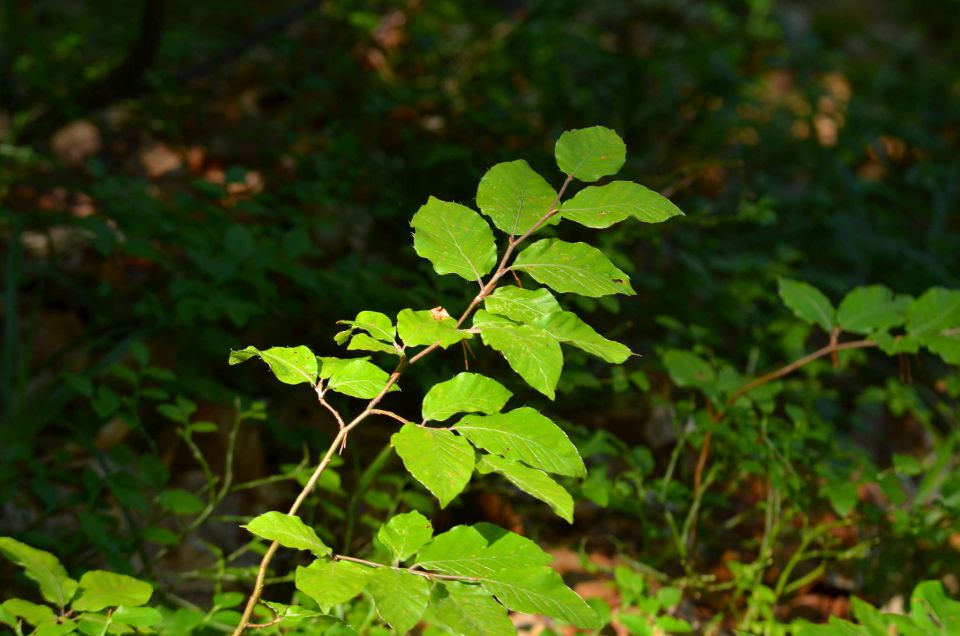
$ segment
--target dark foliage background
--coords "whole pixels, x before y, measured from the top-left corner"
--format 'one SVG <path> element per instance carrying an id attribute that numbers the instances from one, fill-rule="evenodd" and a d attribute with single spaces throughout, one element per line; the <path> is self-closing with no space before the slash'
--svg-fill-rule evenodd
<path id="1" fill-rule="evenodd" d="M 594 429 L 606 430 L 654 474 L 663 474 L 672 450 L 656 443 L 656 421 L 678 396 L 663 372 L 657 352 L 667 347 L 689 348 L 723 359 L 745 372 L 771 368 L 818 341 L 796 326 L 775 295 L 778 276 L 813 282 L 836 300 L 853 286 L 880 282 L 904 294 L 960 285 L 960 38 L 958 1 L 538 1 L 454 2 L 445 0 L 211 3 L 164 0 L 75 2 L 7 0 L 0 4 L 0 237 L 4 246 L 0 394 L 0 531 L 56 552 L 72 568 L 104 566 L 163 579 L 204 558 L 206 547 L 169 522 L 154 497 L 162 487 L 196 488 L 199 476 L 189 450 L 172 430 L 172 404 L 196 404 L 194 418 L 217 424 L 202 450 L 220 459 L 236 402 L 267 398 L 267 419 L 242 428 L 236 451 L 237 483 L 261 479 L 316 453 L 334 428 L 308 394 L 273 384 L 260 368 L 227 368 L 231 347 L 309 344 L 319 355 L 335 353 L 334 322 L 365 308 L 394 313 L 403 307 L 463 309 L 470 296 L 454 281 L 436 278 L 412 250 L 409 218 L 430 195 L 471 205 L 479 177 L 495 162 L 523 157 L 559 186 L 551 145 L 564 129 L 603 124 L 620 132 L 629 149 L 624 175 L 669 195 L 688 216 L 662 225 L 625 227 L 603 235 L 604 249 L 634 278 L 635 298 L 584 304 L 599 329 L 644 355 L 616 371 L 573 356 L 557 402 L 543 407 L 571 422 L 583 442 Z M 909 380 L 896 359 L 868 358 L 843 380 L 805 384 L 830 436 L 884 467 L 894 452 L 932 452 L 932 434 L 955 431 L 957 379 L 932 362 L 910 362 Z M 650 510 L 584 510 L 582 524 L 563 528 L 531 504 L 490 503 L 481 487 L 458 508 L 444 512 L 438 525 L 493 516 L 555 543 L 626 553 L 679 576 L 673 555 L 653 549 L 664 539 Z M 900 535 L 844 573 L 879 601 L 921 579 L 957 570 L 947 535 Z M 315 515 L 340 538 L 338 509 L 350 505 L 382 518 L 377 500 L 349 500 L 351 490 L 392 429 L 388 421 L 359 431 L 330 490 L 340 503 L 317 504 Z M 223 523 L 200 531 L 201 539 L 228 551 L 244 540 L 230 515 L 249 515 L 290 500 L 293 485 L 239 491 L 225 502 Z M 751 527 L 712 536 L 708 522 L 699 533 L 701 569 L 721 567 L 723 544 L 750 553 Z M 454 350 L 408 381 L 396 409 L 417 411 L 419 382 L 433 381 L 464 365 Z M 724 511 L 751 504 L 718 492 L 706 505 Z M 715 452 L 739 475 L 735 438 Z M 497 359 L 480 356 L 470 368 L 501 373 Z M 861 399 L 871 385 L 885 391 L 877 408 Z M 696 455 L 683 452 L 679 472 L 689 479 Z M 880 559 L 900 559 L 896 576 L 886 572 Z M 426 506 L 406 484 L 407 504 Z M 557 230 L 574 240 L 583 228 Z M 392 459 L 387 474 L 403 480 Z"/>

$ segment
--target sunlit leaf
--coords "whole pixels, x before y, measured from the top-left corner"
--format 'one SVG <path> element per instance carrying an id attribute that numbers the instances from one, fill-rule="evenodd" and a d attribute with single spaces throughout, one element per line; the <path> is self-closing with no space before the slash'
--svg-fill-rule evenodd
<path id="1" fill-rule="evenodd" d="M 611 263 L 609 259 L 598 249 L 584 243 L 571 243 L 555 239 L 544 239 L 533 244 L 522 251 L 510 268 L 528 273 L 537 281 L 559 292 L 570 292 L 591 297 L 597 297 L 613 294 L 634 294 L 627 275 Z"/>
<path id="2" fill-rule="evenodd" d="M 423 427 L 412 424 L 407 424 L 391 437 L 391 441 L 409 473 L 437 497 L 443 509 L 466 487 L 474 468 L 474 450 L 466 440 L 448 430 Z"/>
<path id="3" fill-rule="evenodd" d="M 384 567 L 376 569 L 367 582 L 367 591 L 373 596 L 379 616 L 392 627 L 397 634 L 405 634 L 417 625 L 426 610 L 430 595 L 430 584 L 424 577 L 407 572 Z"/>
<path id="4" fill-rule="evenodd" d="M 574 313 L 566 311 L 561 311 L 549 315 L 532 323 L 537 327 L 541 328 L 562 343 L 576 347 L 613 364 L 619 364 L 625 361 L 631 354 L 630 349 L 622 344 L 603 337 Z"/>
<path id="5" fill-rule="evenodd" d="M 473 324 L 479 329 L 483 343 L 502 353 L 510 366 L 516 372 L 531 386 L 551 399 L 555 397 L 555 389 L 561 373 L 563 364 L 563 355 L 557 340 L 541 329 L 527 325 L 520 325 L 481 310 L 475 314 Z"/>
<path id="6" fill-rule="evenodd" d="M 319 556 L 331 555 L 331 549 L 323 543 L 314 530 L 308 526 L 296 515 L 290 515 L 277 511 L 269 511 L 253 519 L 246 525 L 242 526 L 255 535 L 270 541 L 275 541 L 285 547 L 300 550 L 309 550 Z"/>
<path id="7" fill-rule="evenodd" d="M 501 573 L 497 577 L 483 582 L 483 587 L 493 594 L 507 607 L 516 611 L 531 614 L 542 614 L 562 620 L 582 629 L 594 629 L 600 626 L 596 612 L 579 596 L 565 585 L 559 574 L 550 567 L 523 569 Z"/>
<path id="8" fill-rule="evenodd" d="M 582 190 L 562 205 L 560 215 L 564 218 L 592 228 L 606 228 L 630 216 L 646 223 L 657 223 L 684 214 L 669 199 L 639 184 L 626 181 L 616 181 L 602 186 L 590 186 Z"/>
<path id="9" fill-rule="evenodd" d="M 485 474 L 492 472 L 499 473 L 521 490 L 534 497 L 548 504 L 555 513 L 569 523 L 573 523 L 573 499 L 569 492 L 550 477 L 544 472 L 496 455 L 482 455 L 477 464 L 478 473 Z"/>
<path id="10" fill-rule="evenodd" d="M 242 350 L 230 352 L 229 364 L 234 365 L 258 356 L 266 363 L 277 378 L 282 382 L 288 384 L 297 384 L 301 383 L 316 384 L 318 370 L 316 357 L 306 346 L 290 347 L 274 347 L 262 351 L 254 347 L 250 346 Z"/>
<path id="11" fill-rule="evenodd" d="M 450 317 L 442 317 L 438 318 L 434 311 L 428 310 L 415 311 L 411 309 L 404 309 L 398 315 L 398 329 L 400 337 L 406 346 L 423 346 L 438 343 L 443 349 L 462 340 L 470 338 L 471 334 L 465 331 L 457 329 L 455 320 Z"/>
<path id="12" fill-rule="evenodd" d="M 32 547 L 9 537 L 0 537 L 0 553 L 12 562 L 23 569 L 26 577 L 37 583 L 44 600 L 59 607 L 64 607 L 73 597 L 77 588 L 77 582 L 69 577 L 65 569 L 58 559 L 52 554 Z"/>
<path id="13" fill-rule="evenodd" d="M 588 128 L 565 131 L 557 141 L 555 149 L 556 161 L 561 171 L 582 181 L 593 182 L 605 176 L 616 174 L 625 162 L 626 146 L 614 130 L 600 126 Z"/>
<path id="14" fill-rule="evenodd" d="M 496 248 L 492 231 L 486 221 L 476 212 L 460 204 L 445 202 L 431 196 L 414 216 L 410 224 L 415 228 L 414 247 L 418 255 L 430 261 L 438 274 L 452 273 L 471 281 L 478 281 L 493 268 L 496 261 Z"/>
<path id="15" fill-rule="evenodd" d="M 586 475 L 585 466 L 576 447 L 556 424 L 533 408 L 522 407 L 509 412 L 483 416 L 470 415 L 463 418 L 455 426 L 455 430 L 459 431 L 476 446 L 486 451 L 513 459 L 554 474 L 581 477 Z"/>
<path id="16" fill-rule="evenodd" d="M 351 337 L 347 350 L 358 350 L 384 352 L 393 355 L 398 355 L 398 352 L 394 346 L 376 339 L 364 333 L 358 333 Z"/>
<path id="17" fill-rule="evenodd" d="M 162 615 L 157 609 L 150 607 L 138 607 L 120 606 L 110 615 L 114 622 L 139 628 L 149 628 L 160 624 L 163 619 Z"/>
<path id="18" fill-rule="evenodd" d="M 517 630 L 509 618 L 505 607 L 496 601 L 492 595 L 480 586 L 466 584 L 454 581 L 447 581 L 442 583 L 436 583 L 433 588 L 427 616 L 429 622 L 441 624 L 453 632 L 465 636 L 514 636 Z"/>
<path id="19" fill-rule="evenodd" d="M 922 630 L 929 634 L 941 634 L 945 635 L 960 634 L 960 603 L 948 596 L 942 582 L 938 580 L 932 580 L 919 583 L 911 594 L 910 609 L 910 615 Z"/>
<path id="20" fill-rule="evenodd" d="M 326 385 L 328 389 L 350 396 L 362 399 L 371 399 L 380 393 L 389 381 L 389 374 L 364 358 L 343 359 L 323 357 L 318 359 L 321 364 L 319 376 L 327 381 Z M 391 386 L 390 391 L 399 391 L 399 386 L 395 383 Z"/>
<path id="21" fill-rule="evenodd" d="M 135 607 L 144 605 L 149 601 L 154 588 L 148 583 L 129 576 L 100 570 L 93 570 L 85 573 L 80 579 L 78 598 L 72 603 L 72 608 L 77 611 L 98 611 L 108 607 L 113 607 L 121 605 Z"/>
<path id="22" fill-rule="evenodd" d="M 388 343 L 392 343 L 395 335 L 395 329 L 392 322 L 388 316 L 382 313 L 373 311 L 362 311 L 357 314 L 355 319 L 351 321 L 345 320 L 338 321 L 338 324 L 346 324 L 351 326 L 351 330 L 358 329 L 366 331 L 372 337 L 378 340 Z"/>
<path id="23" fill-rule="evenodd" d="M 305 593 L 317 603 L 324 612 L 328 612 L 332 607 L 348 602 L 363 591 L 373 570 L 367 566 L 351 562 L 326 559 L 318 559 L 306 567 L 297 567 L 295 575 L 295 587 Z"/>
<path id="24" fill-rule="evenodd" d="M 549 290 L 542 288 L 535 290 L 524 289 L 516 286 L 507 286 L 496 289 L 493 294 L 485 298 L 484 303 L 485 309 L 491 313 L 506 317 L 517 322 L 532 324 L 552 313 L 562 311 L 559 304 Z"/>
<path id="25" fill-rule="evenodd" d="M 513 394 L 497 381 L 477 373 L 462 372 L 450 380 L 436 384 L 430 389 L 424 398 L 422 408 L 422 415 L 425 421 L 443 421 L 457 413 L 479 412 L 488 414 L 498 412 Z"/>
<path id="26" fill-rule="evenodd" d="M 479 183 L 476 200 L 481 211 L 488 216 L 498 228 L 511 235 L 520 235 L 526 232 L 550 210 L 551 206 L 556 200 L 556 193 L 550 185 L 523 160 L 497 164 L 488 170 Z"/>
<path id="27" fill-rule="evenodd" d="M 423 569 L 464 576 L 479 577 L 490 572 L 548 565 L 552 561 L 552 557 L 531 540 L 488 523 L 480 523 L 473 526 L 460 525 L 438 535 L 418 553 L 414 563 Z"/>
<path id="28" fill-rule="evenodd" d="M 21 618 L 28 624 L 36 626 L 45 623 L 51 623 L 56 620 L 56 616 L 50 606 L 37 604 L 20 598 L 12 598 L 3 602 L 1 608 L 11 615 L 17 617 Z"/>
<path id="29" fill-rule="evenodd" d="M 430 521 L 420 513 L 416 511 L 406 513 L 397 515 L 393 517 L 379 529 L 377 538 L 390 550 L 397 561 L 405 560 L 414 554 L 433 537 L 433 527 Z"/>

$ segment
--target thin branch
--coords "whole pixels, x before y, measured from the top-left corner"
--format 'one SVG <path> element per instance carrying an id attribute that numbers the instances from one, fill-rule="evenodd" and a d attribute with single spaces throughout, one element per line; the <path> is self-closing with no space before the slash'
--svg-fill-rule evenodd
<path id="1" fill-rule="evenodd" d="M 831 334 L 831 343 L 784 366 L 758 377 L 742 386 L 733 392 L 726 401 L 724 410 L 714 411 L 712 406 L 708 406 L 711 422 L 716 423 L 722 420 L 731 406 L 741 397 L 762 386 L 785 376 L 820 358 L 830 355 L 835 356 L 839 351 L 876 347 L 877 343 L 873 340 L 862 340 L 843 343 L 836 342 L 839 334 Z M 694 474 L 694 493 L 698 492 L 701 486 L 703 473 L 709 458 L 710 449 L 712 438 L 712 431 L 707 431 L 700 450 Z"/>
<path id="2" fill-rule="evenodd" d="M 275 625 L 279 623 L 283 620 L 284 616 L 280 615 L 277 611 L 272 608 L 267 606 L 274 615 L 274 618 L 269 621 L 265 623 L 253 623 L 249 624 L 249 627 L 254 628 L 267 628 Z"/>
<path id="3" fill-rule="evenodd" d="M 404 424 L 406 424 L 411 421 L 391 411 L 380 409 L 373 409 L 369 412 L 374 415 L 380 415 L 392 418 Z"/>
<path id="4" fill-rule="evenodd" d="M 496 269 L 488 281 L 482 288 L 480 292 L 470 303 L 456 323 L 456 327 L 460 328 L 480 303 L 494 291 L 500 278 L 510 270 L 507 263 L 518 245 L 528 238 L 558 212 L 560 199 L 573 179 L 569 174 L 558 192 L 557 196 L 546 213 L 529 229 L 516 239 L 511 238 Z M 434 343 L 410 359 L 410 365 L 427 355 L 438 347 L 440 343 Z"/>
<path id="5" fill-rule="evenodd" d="M 860 340 L 843 343 L 830 344 L 791 363 L 757 378 L 736 390 L 726 401 L 726 406 L 730 407 L 742 396 L 763 385 L 783 377 L 812 362 L 827 355 L 846 350 L 877 347 L 877 343 L 873 340 Z M 722 419 L 724 412 L 718 416 Z"/>
<path id="6" fill-rule="evenodd" d="M 338 447 L 343 445 L 349 432 L 361 423 L 370 415 L 380 410 L 377 406 L 399 379 L 407 367 L 414 364 L 439 347 L 438 342 L 429 346 L 411 358 L 401 357 L 400 361 L 379 393 L 369 401 L 364 410 L 346 425 L 341 425 L 340 431 L 327 450 L 323 458 L 289 510 L 287 515 L 294 515 L 313 490 L 322 473 L 330 462 Z M 483 299 L 494 290 L 499 279 L 509 270 L 508 262 L 516 248 L 559 211 L 559 202 L 574 177 L 567 176 L 549 210 L 529 229 L 516 239 L 511 238 L 497 267 L 486 284 L 482 286 L 480 293 L 473 299 L 461 315 L 456 324 L 458 328 L 465 322 Z M 279 542 L 273 542 L 264 554 L 258 569 L 253 589 L 245 607 L 243 614 L 232 636 L 241 636 L 250 624 L 250 618 L 262 594 L 267 570 L 279 547 Z M 318 388 L 321 404 L 325 403 Z M 342 557 L 346 560 L 352 560 L 352 557 Z"/>

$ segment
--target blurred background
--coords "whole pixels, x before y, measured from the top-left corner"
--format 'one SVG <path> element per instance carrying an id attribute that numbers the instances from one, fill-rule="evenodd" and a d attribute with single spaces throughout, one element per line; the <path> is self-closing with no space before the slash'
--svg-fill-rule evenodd
<path id="1" fill-rule="evenodd" d="M 776 298 L 776 279 L 785 275 L 814 283 L 836 301 L 852 286 L 880 282 L 903 294 L 960 283 L 960 27 L 960 1 L 594 0 L 244 2 L 6 0 L 0 3 L 0 226 L 3 341 L 0 357 L 0 531 L 56 553 L 71 568 L 106 567 L 176 583 L 182 596 L 205 594 L 208 578 L 183 575 L 246 542 L 238 519 L 289 502 L 303 471 L 336 430 L 309 391 L 278 385 L 263 368 L 226 366 L 230 348 L 307 345 L 320 355 L 335 355 L 335 322 L 366 308 L 392 314 L 405 307 L 463 309 L 470 296 L 455 279 L 437 276 L 413 252 L 409 219 L 429 195 L 472 205 L 479 177 L 496 162 L 524 158 L 558 187 L 552 144 L 563 130 L 603 124 L 621 133 L 629 150 L 622 176 L 667 194 L 687 215 L 658 226 L 627 226 L 595 235 L 605 251 L 633 277 L 636 297 L 577 303 L 598 329 L 643 355 L 616 369 L 571 354 L 556 403 L 543 404 L 517 382 L 509 388 L 566 422 L 594 467 L 575 526 L 567 527 L 537 505 L 477 482 L 463 503 L 435 515 L 437 527 L 488 518 L 552 544 L 632 559 L 673 576 L 730 573 L 724 562 L 748 560 L 757 528 L 720 522 L 751 508 L 749 468 L 733 442 L 714 451 L 742 492 L 715 494 L 700 532 L 695 567 L 667 548 L 663 509 L 686 509 L 697 447 L 675 445 L 685 411 L 657 356 L 666 347 L 694 349 L 747 371 L 770 369 L 813 343 Z M 824 389 L 817 405 L 827 437 L 883 468 L 895 452 L 931 453 L 938 434 L 958 427 L 952 409 L 960 383 L 931 364 L 911 365 L 909 382 L 895 360 L 867 358 L 852 377 Z M 361 428 L 310 513 L 334 541 L 356 542 L 392 509 L 434 506 L 391 456 L 378 453 L 393 428 L 388 420 Z M 896 541 L 810 582 L 814 618 L 838 611 L 833 598 L 856 588 L 880 603 L 917 580 L 958 570 L 953 531 L 922 536 L 909 524 Z M 221 475 L 229 447 L 235 489 L 203 524 L 193 525 L 197 502 L 174 493 L 199 493 L 206 473 Z M 464 368 L 461 354 L 454 349 L 408 378 L 395 410 L 416 412 L 421 387 Z M 656 499 L 641 487 L 669 470 L 677 491 Z M 730 595 L 704 593 L 702 615 L 729 611 Z M 488 353 L 470 361 L 471 370 L 503 375 L 503 364 Z M 383 466 L 359 495 L 350 494 L 375 457 Z M 249 575 L 250 554 L 228 563 L 235 581 Z M 897 562 L 895 575 L 877 565 Z"/>

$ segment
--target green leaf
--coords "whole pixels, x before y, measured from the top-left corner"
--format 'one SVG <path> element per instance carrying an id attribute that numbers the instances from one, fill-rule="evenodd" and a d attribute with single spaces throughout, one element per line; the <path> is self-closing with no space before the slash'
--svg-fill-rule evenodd
<path id="1" fill-rule="evenodd" d="M 424 577 L 407 572 L 385 567 L 376 570 L 370 577 L 366 590 L 373 596 L 379 616 L 391 626 L 397 634 L 405 634 L 415 627 L 423 615 L 428 605 L 430 594 L 430 584 Z"/>
<path id="2" fill-rule="evenodd" d="M 329 615 L 298 605 L 288 605 L 267 601 L 261 602 L 271 609 L 277 617 L 282 617 L 284 625 L 293 626 L 309 622 L 310 627 L 314 629 L 329 629 L 335 626 L 344 629 L 346 633 L 354 633 L 343 621 L 335 616 Z"/>
<path id="3" fill-rule="evenodd" d="M 562 217 L 592 228 L 606 228 L 631 216 L 643 222 L 652 223 L 662 222 L 675 216 L 683 215 L 682 211 L 665 197 L 639 184 L 626 181 L 615 181 L 603 186 L 590 186 L 582 190 L 562 205 L 560 212 Z"/>
<path id="4" fill-rule="evenodd" d="M 47 623 L 39 626 L 30 636 L 62 636 L 76 632 L 79 626 L 75 621 L 68 619 L 60 619 L 62 622 Z"/>
<path id="5" fill-rule="evenodd" d="M 833 481 L 824 485 L 821 489 L 828 499 L 837 514 L 841 517 L 845 517 L 855 508 L 857 501 L 857 485 L 849 481 Z"/>
<path id="6" fill-rule="evenodd" d="M 156 609 L 149 607 L 138 607 L 120 606 L 110 615 L 114 622 L 141 628 L 151 627 L 160 624 L 163 620 L 161 613 Z"/>
<path id="7" fill-rule="evenodd" d="M 308 383 L 312 385 L 316 383 L 318 370 L 316 357 L 306 346 L 290 347 L 275 347 L 262 351 L 250 346 L 242 350 L 230 352 L 229 364 L 236 365 L 258 355 L 266 363 L 277 378 L 282 382 L 288 384 Z"/>
<path id="8" fill-rule="evenodd" d="M 157 501 L 162 507 L 175 514 L 182 515 L 193 515 L 202 511 L 205 507 L 205 503 L 198 497 L 192 493 L 181 489 L 168 489 L 160 492 L 157 497 Z"/>
<path id="9" fill-rule="evenodd" d="M 528 613 L 540 613 L 559 618 L 585 628 L 598 627 L 596 614 L 581 598 L 564 585 L 560 576 L 547 566 L 553 558 L 530 540 L 492 525 L 482 523 L 475 526 L 458 526 L 438 536 L 420 551 L 415 562 L 424 569 L 474 578 L 509 608 Z"/>
<path id="10" fill-rule="evenodd" d="M 657 598 L 661 605 L 666 608 L 672 608 L 679 604 L 682 599 L 683 593 L 679 588 L 671 587 L 661 587 L 657 592 Z"/>
<path id="11" fill-rule="evenodd" d="M 925 628 L 928 634 L 940 634 L 946 636 L 960 633 L 960 603 L 950 598 L 946 593 L 942 583 L 938 579 L 919 583 L 911 594 L 911 615 L 921 628 Z"/>
<path id="12" fill-rule="evenodd" d="M 874 337 L 880 349 L 889 355 L 894 355 L 906 353 L 914 354 L 918 352 L 920 347 L 920 343 L 918 339 L 910 335 L 894 336 L 885 332 L 874 334 Z"/>
<path id="13" fill-rule="evenodd" d="M 45 623 L 50 623 L 56 621 L 56 616 L 53 611 L 49 606 L 36 604 L 26 600 L 17 598 L 12 598 L 3 602 L 2 608 L 10 614 L 16 617 L 22 618 L 27 623 L 35 626 Z"/>
<path id="14" fill-rule="evenodd" d="M 55 556 L 47 552 L 37 549 L 8 537 L 0 537 L 0 554 L 24 570 L 26 577 L 37 583 L 44 600 L 59 607 L 65 607 L 73 597 L 77 588 L 77 582 L 69 577 L 65 569 Z"/>
<path id="15" fill-rule="evenodd" d="M 960 325 L 960 291 L 935 287 L 930 289 L 914 301 L 908 309 L 907 330 L 909 334 L 924 343 L 932 336 L 940 335 L 943 331 Z"/>
<path id="16" fill-rule="evenodd" d="M 693 629 L 688 621 L 668 615 L 663 615 L 656 618 L 657 625 L 663 633 L 674 634 L 680 634 L 693 633 Z"/>
<path id="17" fill-rule="evenodd" d="M 347 348 L 349 350 L 356 350 L 375 351 L 387 353 L 393 355 L 400 355 L 393 345 L 387 344 L 364 333 L 354 334 Z"/>
<path id="18" fill-rule="evenodd" d="M 13 614 L 6 610 L 4 608 L 2 603 L 0 603 L 0 624 L 11 626 L 15 626 L 17 623 L 17 617 Z"/>
<path id="19" fill-rule="evenodd" d="M 521 252 L 511 267 L 514 270 L 526 272 L 540 283 L 546 285 L 559 292 L 570 292 L 590 297 L 598 297 L 613 294 L 634 294 L 627 275 L 612 264 L 608 258 L 598 249 L 584 243 L 571 243 L 555 239 L 544 239 L 533 244 Z"/>
<path id="20" fill-rule="evenodd" d="M 428 392 L 424 398 L 422 406 L 422 414 L 424 421 L 443 421 L 458 413 L 470 412 L 495 413 L 500 411 L 513 394 L 498 382 L 481 374 L 462 372 L 450 380 L 436 384 Z"/>
<path id="21" fill-rule="evenodd" d="M 243 527 L 255 535 L 270 541 L 275 541 L 284 547 L 300 550 L 308 550 L 319 556 L 326 556 L 331 554 L 331 549 L 319 538 L 314 530 L 303 522 L 298 516 L 285 514 L 278 511 L 269 511 L 256 517 Z"/>
<path id="22" fill-rule="evenodd" d="M 514 286 L 499 287 L 484 300 L 484 307 L 491 313 L 506 317 L 517 322 L 531 324 L 561 310 L 560 306 L 553 295 L 546 289 L 529 290 Z"/>
<path id="23" fill-rule="evenodd" d="M 495 600 L 492 595 L 479 586 L 449 581 L 434 584 L 427 616 L 429 622 L 440 624 L 454 633 L 464 636 L 514 636 L 517 632 L 507 613 L 506 608 Z"/>
<path id="24" fill-rule="evenodd" d="M 878 330 L 885 330 L 902 325 L 906 317 L 906 310 L 910 300 L 906 297 L 895 297 L 892 291 L 880 284 L 864 287 L 858 287 L 848 293 L 840 304 L 837 313 L 837 322 L 842 329 L 847 332 L 866 335 Z"/>
<path id="25" fill-rule="evenodd" d="M 483 343 L 502 353 L 513 370 L 519 374 L 528 384 L 551 399 L 555 398 L 555 389 L 561 373 L 563 364 L 563 355 L 557 340 L 540 328 L 517 324 L 480 309 L 474 316 L 473 325 L 479 329 Z"/>
<path id="26" fill-rule="evenodd" d="M 323 357 L 317 359 L 321 362 L 320 377 L 327 380 L 326 387 L 331 390 L 350 396 L 362 399 L 371 399 L 380 393 L 389 381 L 390 375 L 386 372 L 364 358 L 343 359 Z M 391 386 L 390 391 L 398 391 L 400 387 L 396 383 Z"/>
<path id="27" fill-rule="evenodd" d="M 600 126 L 567 131 L 562 134 L 556 143 L 555 152 L 556 161 L 561 171 L 582 181 L 593 182 L 604 176 L 616 174 L 625 163 L 626 146 L 614 130 Z"/>
<path id="28" fill-rule="evenodd" d="M 568 476 L 581 477 L 586 475 L 586 469 L 577 449 L 562 430 L 549 419 L 531 407 L 522 407 L 509 412 L 485 416 L 466 416 L 454 428 L 479 448 L 515 460 L 521 461 L 531 466 L 551 473 Z"/>
<path id="29" fill-rule="evenodd" d="M 295 586 L 314 600 L 324 612 L 328 612 L 332 607 L 345 603 L 363 592 L 373 568 L 352 562 L 318 559 L 306 567 L 298 567 L 295 574 Z"/>
<path id="30" fill-rule="evenodd" d="M 561 486 L 544 472 L 496 455 L 482 455 L 477 465 L 477 470 L 482 474 L 496 472 L 502 475 L 519 489 L 536 498 L 548 504 L 555 513 L 569 523 L 573 524 L 573 500 L 568 491 Z"/>
<path id="31" fill-rule="evenodd" d="M 516 611 L 531 614 L 542 614 L 563 620 L 583 629 L 594 629 L 600 626 L 597 614 L 588 604 L 571 589 L 566 586 L 558 573 L 547 567 L 537 567 L 497 573 L 496 577 L 482 582 L 483 587 L 493 594 L 507 607 Z"/>
<path id="32" fill-rule="evenodd" d="M 778 282 L 779 294 L 785 305 L 799 318 L 809 323 L 816 324 L 829 333 L 835 327 L 835 310 L 827 297 L 818 289 L 807 283 L 784 278 L 780 278 Z"/>
<path id="33" fill-rule="evenodd" d="M 111 628 L 115 631 L 123 631 L 113 624 L 112 618 L 108 615 L 93 613 L 84 613 L 78 616 L 77 625 L 78 631 L 86 636 L 105 636 L 111 632 Z"/>
<path id="34" fill-rule="evenodd" d="M 407 424 L 391 437 L 391 443 L 396 449 L 409 473 L 438 498 L 442 509 L 446 507 L 466 486 L 473 471 L 475 458 L 473 449 L 465 439 L 447 430 L 423 427 L 412 424 Z"/>
<path id="35" fill-rule="evenodd" d="M 947 335 L 929 335 L 924 338 L 924 343 L 930 351 L 941 356 L 944 361 L 950 364 L 956 365 L 960 365 L 960 331 Z"/>
<path id="36" fill-rule="evenodd" d="M 536 172 L 523 160 L 497 164 L 488 170 L 479 183 L 476 200 L 481 211 L 491 218 L 495 226 L 512 236 L 521 235 L 531 228 L 550 211 L 552 205 L 557 199 L 557 194 L 545 179 Z"/>
<path id="37" fill-rule="evenodd" d="M 698 356 L 688 351 L 670 349 L 663 354 L 662 359 L 668 373 L 675 384 L 679 387 L 693 387 L 701 389 L 715 380 L 715 373 L 708 363 Z"/>
<path id="38" fill-rule="evenodd" d="M 398 562 L 405 560 L 414 554 L 433 537 L 433 528 L 431 522 L 419 512 L 412 511 L 393 517 L 379 529 L 377 537 L 380 542 L 389 548 L 394 558 Z"/>
<path id="39" fill-rule="evenodd" d="M 437 536 L 418 553 L 415 563 L 422 568 L 449 574 L 479 578 L 494 572 L 547 565 L 552 561 L 552 557 L 531 540 L 488 523 L 479 523 L 473 526 L 461 525 Z"/>
<path id="40" fill-rule="evenodd" d="M 619 364 L 625 361 L 632 353 L 629 348 L 622 344 L 603 337 L 574 313 L 566 311 L 561 311 L 549 315 L 535 322 L 534 326 L 541 328 L 562 343 L 571 345 L 611 363 Z"/>
<path id="41" fill-rule="evenodd" d="M 108 607 L 123 606 L 139 607 L 146 604 L 152 595 L 153 587 L 148 583 L 129 576 L 100 570 L 95 570 L 84 573 L 79 582 L 79 597 L 73 602 L 72 607 L 75 611 L 98 611 Z"/>
<path id="42" fill-rule="evenodd" d="M 427 203 L 420 208 L 411 221 L 414 232 L 414 247 L 417 254 L 430 261 L 438 274 L 452 273 L 470 281 L 479 281 L 495 266 L 497 253 L 492 231 L 486 221 L 476 212 L 460 204 L 445 202 L 430 196 Z"/>
<path id="43" fill-rule="evenodd" d="M 406 346 L 428 346 L 438 342 L 442 349 L 472 336 L 467 332 L 457 329 L 455 320 L 448 316 L 437 319 L 432 310 L 415 311 L 411 309 L 404 309 L 398 315 L 398 329 L 400 337 Z"/>
<path id="44" fill-rule="evenodd" d="M 380 312 L 368 311 L 362 311 L 357 314 L 355 319 L 351 321 L 344 320 L 338 321 L 338 324 L 346 324 L 351 326 L 350 332 L 354 329 L 360 329 L 365 331 L 372 337 L 383 342 L 392 343 L 395 335 L 395 329 L 391 320 L 388 316 Z"/>

